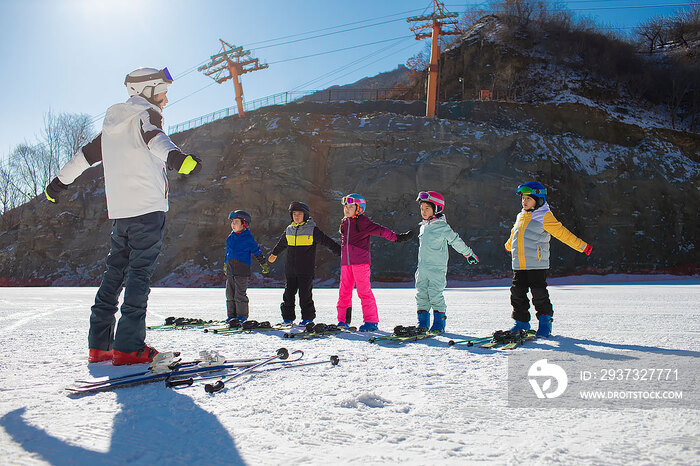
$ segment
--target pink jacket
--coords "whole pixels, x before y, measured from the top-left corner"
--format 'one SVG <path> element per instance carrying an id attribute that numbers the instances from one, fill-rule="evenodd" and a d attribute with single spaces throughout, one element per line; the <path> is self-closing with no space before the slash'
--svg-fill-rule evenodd
<path id="1" fill-rule="evenodd" d="M 395 232 L 383 226 L 373 222 L 363 214 L 356 217 L 343 219 L 340 229 L 342 237 L 341 246 L 341 265 L 371 264 L 370 241 L 370 236 L 380 236 L 392 241 L 396 241 L 397 237 Z"/>

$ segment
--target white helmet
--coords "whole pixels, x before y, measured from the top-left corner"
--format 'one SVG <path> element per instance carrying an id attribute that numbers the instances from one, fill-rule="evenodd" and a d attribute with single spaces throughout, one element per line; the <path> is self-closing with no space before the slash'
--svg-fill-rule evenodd
<path id="1" fill-rule="evenodd" d="M 169 85 L 174 81 L 167 67 L 160 70 L 153 68 L 139 68 L 126 75 L 125 84 L 128 90 L 129 96 L 140 95 L 147 99 L 151 99 L 157 94 L 167 91 Z"/>

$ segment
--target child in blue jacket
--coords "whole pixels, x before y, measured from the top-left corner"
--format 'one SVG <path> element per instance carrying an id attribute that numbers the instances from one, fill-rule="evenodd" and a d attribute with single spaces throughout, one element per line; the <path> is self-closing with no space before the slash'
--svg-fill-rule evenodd
<path id="1" fill-rule="evenodd" d="M 247 211 L 237 210 L 228 214 L 231 221 L 232 233 L 228 236 L 226 244 L 226 254 L 224 264 L 224 270 L 227 276 L 226 287 L 227 310 L 228 320 L 237 319 L 241 322 L 247 320 L 249 313 L 249 300 L 247 296 L 248 283 L 251 272 L 251 255 L 254 255 L 260 264 L 263 274 L 269 273 L 269 267 L 259 247 L 249 229 L 251 217 Z"/>

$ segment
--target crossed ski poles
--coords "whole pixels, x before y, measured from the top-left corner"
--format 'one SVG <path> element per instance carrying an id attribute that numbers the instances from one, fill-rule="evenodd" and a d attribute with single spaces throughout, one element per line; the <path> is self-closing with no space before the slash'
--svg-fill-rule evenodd
<path id="1" fill-rule="evenodd" d="M 275 370 L 283 368 L 292 368 L 315 365 L 331 363 L 332 366 L 337 366 L 339 363 L 339 357 L 336 355 L 331 355 L 329 359 L 297 363 L 300 358 L 293 360 L 285 361 L 281 360 L 268 362 L 267 366 L 276 363 L 281 363 L 281 365 L 268 370 Z M 202 375 L 195 378 L 192 377 L 185 379 L 174 380 L 168 379 L 165 383 L 167 387 L 191 386 L 196 381 L 226 377 L 220 375 L 212 374 L 210 375 Z M 303 354 L 302 350 L 296 350 L 289 354 L 291 355 L 298 354 Z M 252 367 L 248 367 L 244 372 L 248 372 L 249 369 L 253 369 Z M 242 373 L 237 373 L 236 377 L 242 375 Z M 178 376 L 175 372 L 172 376 Z M 232 379 L 228 379 L 227 382 Z"/>
<path id="2" fill-rule="evenodd" d="M 259 363 L 252 366 L 223 380 L 219 380 L 214 384 L 205 384 L 205 391 L 208 393 L 212 393 L 220 391 L 225 387 L 225 383 L 229 382 L 253 370 L 276 360 L 276 359 L 285 360 L 289 357 L 289 351 L 285 348 L 281 348 L 277 350 L 276 355 L 264 360 Z"/>

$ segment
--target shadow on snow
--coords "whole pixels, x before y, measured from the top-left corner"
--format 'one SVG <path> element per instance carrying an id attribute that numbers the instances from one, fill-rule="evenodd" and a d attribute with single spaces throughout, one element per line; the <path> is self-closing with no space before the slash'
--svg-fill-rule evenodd
<path id="1" fill-rule="evenodd" d="M 75 464 L 124 464 L 128 463 L 151 464 L 216 464 L 239 465 L 245 464 L 238 452 L 233 437 L 214 415 L 202 409 L 189 397 L 159 386 L 146 385 L 115 390 L 120 411 L 115 416 L 109 451 L 102 453 L 67 443 L 26 422 L 24 418 L 25 408 L 16 409 L 0 418 L 0 424 L 11 438 L 22 446 L 25 451 L 38 455 L 44 460 L 54 465 Z M 103 372 L 105 368 L 96 368 L 95 372 Z M 90 416 L 86 408 L 84 415 Z M 96 395 L 86 395 L 83 399 Z"/>

